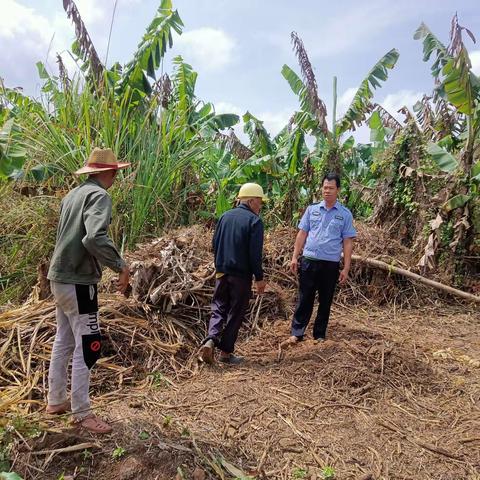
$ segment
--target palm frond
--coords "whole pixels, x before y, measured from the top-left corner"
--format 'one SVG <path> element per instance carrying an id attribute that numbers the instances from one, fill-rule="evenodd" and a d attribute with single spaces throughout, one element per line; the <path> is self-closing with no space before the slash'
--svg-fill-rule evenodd
<path id="1" fill-rule="evenodd" d="M 382 106 L 377 103 L 373 103 L 373 110 L 378 112 L 383 125 L 391 129 L 395 132 L 398 132 L 402 127 L 401 123 Z"/>
<path id="2" fill-rule="evenodd" d="M 447 47 L 433 34 L 423 21 L 414 34 L 414 39 L 419 40 L 423 40 L 423 61 L 428 62 L 430 58 L 435 52 L 436 58 L 431 68 L 432 74 L 437 80 L 443 67 L 451 58 L 447 50 Z"/>
<path id="3" fill-rule="evenodd" d="M 167 108 L 171 100 L 172 96 L 172 83 L 169 76 L 165 73 L 158 79 L 152 87 L 153 95 L 157 97 L 159 101 L 163 108 Z"/>
<path id="4" fill-rule="evenodd" d="M 392 49 L 379 60 L 370 71 L 367 76 L 362 82 L 353 99 L 347 111 L 341 120 L 337 125 L 337 130 L 340 135 L 348 130 L 354 130 L 361 125 L 373 108 L 371 101 L 373 97 L 373 90 L 381 86 L 381 81 L 386 81 L 388 78 L 388 70 L 393 69 L 399 57 L 399 53 L 396 49 Z"/>
<path id="5" fill-rule="evenodd" d="M 326 120 L 327 112 L 325 104 L 319 97 L 318 92 L 318 88 L 314 72 L 305 47 L 302 41 L 296 32 L 292 32 L 291 37 L 294 51 L 297 57 L 300 67 L 303 79 L 305 83 L 307 98 L 312 112 L 318 120 L 321 129 L 326 133 L 328 133 L 328 129 Z"/>
<path id="6" fill-rule="evenodd" d="M 458 21 L 458 16 L 459 15 L 455 14 L 452 19 L 451 25 L 450 38 L 450 43 L 448 47 L 448 52 L 450 56 L 454 57 L 458 56 L 464 47 L 462 35 L 462 31 L 466 32 L 474 43 L 476 43 L 475 37 L 471 31 L 467 28 L 460 25 Z"/>
<path id="7" fill-rule="evenodd" d="M 154 18 L 148 27 L 139 44 L 132 60 L 126 64 L 121 83 L 121 88 L 124 89 L 127 85 L 144 95 L 151 95 L 152 89 L 148 77 L 155 79 L 155 72 L 160 66 L 162 60 L 168 48 L 173 46 L 172 30 L 181 35 L 183 23 L 177 11 L 172 9 L 172 0 L 162 0 L 161 4 Z"/>
<path id="8" fill-rule="evenodd" d="M 79 53 L 83 60 L 89 64 L 92 73 L 97 82 L 100 82 L 104 71 L 104 67 L 100 59 L 89 34 L 79 12 L 78 8 L 73 0 L 63 0 L 63 5 L 68 17 L 75 26 L 76 42 L 74 50 L 78 51 L 74 53 Z"/>
<path id="9" fill-rule="evenodd" d="M 215 136 L 215 140 L 219 141 L 227 150 L 237 157 L 242 160 L 246 160 L 254 155 L 254 152 L 242 143 L 235 134 L 234 129 L 229 129 L 228 134 L 224 134 L 218 131 Z"/>
<path id="10" fill-rule="evenodd" d="M 57 62 L 59 70 L 59 77 L 61 81 L 63 88 L 64 91 L 67 91 L 69 88 L 71 83 L 70 79 L 68 75 L 68 72 L 63 62 L 63 61 L 62 57 L 58 54 L 57 55 Z"/>
<path id="11" fill-rule="evenodd" d="M 436 116 L 431 103 L 432 98 L 428 95 L 424 95 L 413 107 L 415 113 L 416 119 L 421 131 L 428 135 L 432 140 L 436 141 L 438 136 L 435 128 L 436 120 Z"/>
<path id="12" fill-rule="evenodd" d="M 244 124 L 244 130 L 249 137 L 251 144 L 253 150 L 260 153 L 263 156 L 272 154 L 275 150 L 275 146 L 272 142 L 269 134 L 263 125 L 263 122 L 258 119 L 249 112 L 247 111 L 243 117 Z"/>

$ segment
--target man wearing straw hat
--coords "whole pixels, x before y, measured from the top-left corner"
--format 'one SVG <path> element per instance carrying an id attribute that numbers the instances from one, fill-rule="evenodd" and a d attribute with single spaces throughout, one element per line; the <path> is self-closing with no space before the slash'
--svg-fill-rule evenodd
<path id="1" fill-rule="evenodd" d="M 89 174 L 88 179 L 68 193 L 62 201 L 56 243 L 48 274 L 56 304 L 57 329 L 51 357 L 49 372 L 49 386 L 47 412 L 51 414 L 63 414 L 71 409 L 75 424 L 93 433 L 109 433 L 113 428 L 91 412 L 89 395 L 90 370 L 100 356 L 101 340 L 98 318 L 97 284 L 101 277 L 101 266 L 106 266 L 119 274 L 116 288 L 124 294 L 129 284 L 129 269 L 106 232 L 111 220 L 112 201 L 106 190 L 112 186 L 118 170 L 128 167 L 130 163 L 118 162 L 112 150 L 95 148 L 89 157 L 85 166 L 75 172 L 76 175 Z M 67 370 L 69 361 L 72 356 L 71 403 L 67 397 Z"/>
<path id="2" fill-rule="evenodd" d="M 213 247 L 215 258 L 216 282 L 212 304 L 212 312 L 207 336 L 199 350 L 199 360 L 208 363 L 213 363 L 215 346 L 220 350 L 219 360 L 223 363 L 234 365 L 242 362 L 241 357 L 233 355 L 234 348 L 240 327 L 243 322 L 251 294 L 252 275 L 255 277 L 257 294 L 264 294 L 266 283 L 263 278 L 262 258 L 264 230 L 263 223 L 259 215 L 263 203 L 267 198 L 264 194 L 261 186 L 254 183 L 246 183 L 240 188 L 238 197 L 239 203 L 237 207 L 223 214 L 217 223 L 213 239 Z"/>

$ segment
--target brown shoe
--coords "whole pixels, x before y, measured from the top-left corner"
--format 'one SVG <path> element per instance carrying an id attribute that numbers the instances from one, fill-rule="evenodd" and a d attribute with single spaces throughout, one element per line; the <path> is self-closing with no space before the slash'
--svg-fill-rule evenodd
<path id="1" fill-rule="evenodd" d="M 281 349 L 285 349 L 289 348 L 300 341 L 299 337 L 294 336 L 290 336 L 289 338 L 281 343 L 280 346 Z"/>
<path id="2" fill-rule="evenodd" d="M 46 413 L 48 414 L 55 415 L 60 415 L 68 412 L 71 411 L 71 406 L 70 401 L 69 401 L 64 402 L 64 403 L 56 405 L 47 405 L 46 409 Z"/>
<path id="3" fill-rule="evenodd" d="M 73 424 L 79 428 L 95 434 L 107 434 L 112 432 L 113 428 L 106 422 L 100 418 L 94 415 L 91 415 L 85 418 L 77 420 L 74 420 Z"/>
<path id="4" fill-rule="evenodd" d="M 214 362 L 214 348 L 215 348 L 213 340 L 210 339 L 201 346 L 198 353 L 198 358 L 201 362 L 209 364 L 213 364 Z"/>

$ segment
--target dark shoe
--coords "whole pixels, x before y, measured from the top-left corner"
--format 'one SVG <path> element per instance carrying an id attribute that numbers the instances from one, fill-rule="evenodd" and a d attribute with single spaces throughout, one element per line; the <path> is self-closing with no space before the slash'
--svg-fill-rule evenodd
<path id="1" fill-rule="evenodd" d="M 198 355 L 198 359 L 202 362 L 209 364 L 213 364 L 214 362 L 214 350 L 215 346 L 213 340 L 209 339 L 205 344 L 200 347 Z"/>
<path id="2" fill-rule="evenodd" d="M 220 362 L 231 365 L 238 365 L 244 362 L 244 358 L 231 354 L 227 356 L 220 356 L 219 359 Z"/>

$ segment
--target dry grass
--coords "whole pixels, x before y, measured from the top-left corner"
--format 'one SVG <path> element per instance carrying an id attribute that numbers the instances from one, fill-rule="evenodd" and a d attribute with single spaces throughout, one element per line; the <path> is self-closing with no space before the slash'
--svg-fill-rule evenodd
<path id="1" fill-rule="evenodd" d="M 199 469 L 210 478 L 231 478 L 248 475 L 261 479 L 320 478 L 323 467 L 333 466 L 339 479 L 474 479 L 480 460 L 480 403 L 478 312 L 461 305 L 451 306 L 399 279 L 385 277 L 383 287 L 354 282 L 339 291 L 327 342 L 318 346 L 308 340 L 281 355 L 278 344 L 286 337 L 295 294 L 293 279 L 287 269 L 294 230 L 277 230 L 266 239 L 266 269 L 272 287 L 263 299 L 254 299 L 237 349 L 248 359 L 240 369 L 216 366 L 210 368 L 197 365 L 194 353 L 206 329 L 213 282 L 209 235 L 193 226 L 143 246 L 129 257 L 135 270 L 133 296 L 127 300 L 105 292 L 101 297 L 105 352 L 92 377 L 94 407 L 115 424 L 114 435 L 94 441 L 87 455 L 78 447 L 93 440 L 68 428 L 69 415 L 56 420 L 42 414 L 46 388 L 46 373 L 54 332 L 54 306 L 49 302 L 34 302 L 0 314 L 0 388 L 0 410 L 6 421 L 20 415 L 24 422 L 40 423 L 43 436 L 33 441 L 14 428 L 12 448 L 13 468 L 31 479 L 52 478 L 64 471 L 78 475 L 74 478 L 133 479 L 202 478 Z M 371 255 L 397 255 L 400 247 L 378 248 L 362 234 L 359 249 L 371 248 Z M 376 275 L 359 266 L 352 274 L 356 280 Z M 125 458 L 113 459 L 111 453 L 119 445 L 127 451 Z M 398 257 L 408 265 L 408 251 Z"/>
<path id="2" fill-rule="evenodd" d="M 205 471 L 208 478 L 229 478 L 228 466 L 233 466 L 256 478 L 292 479 L 301 469 L 309 472 L 305 478 L 321 478 L 320 473 L 327 464 L 335 469 L 338 479 L 474 479 L 480 459 L 480 398 L 478 318 L 475 312 L 453 307 L 414 309 L 370 308 L 335 306 L 328 339 L 323 345 L 314 345 L 310 339 L 279 356 L 278 344 L 288 335 L 288 322 L 278 321 L 265 326 L 259 334 L 251 335 L 245 330 L 238 351 L 248 359 L 240 369 L 218 366 L 197 368 L 175 380 L 159 374 L 148 383 L 106 389 L 97 379 L 107 379 L 100 367 L 95 370 L 94 406 L 116 426 L 112 437 L 97 440 L 87 463 L 91 470 L 77 478 L 144 478 L 148 480 L 174 478 L 178 466 L 191 479 L 196 466 Z M 46 473 L 72 472 L 85 462 L 80 452 L 59 452 L 54 454 L 55 462 L 44 464 L 46 456 L 31 453 L 70 447 L 93 440 L 88 436 L 73 432 L 61 421 L 52 419 L 37 411 L 27 417 L 41 422 L 46 433 L 40 440 L 27 442 L 33 451 L 28 451 L 19 439 L 14 456 L 17 471 L 29 472 L 28 478 L 45 478 Z M 127 451 L 126 458 L 112 460 L 111 453 L 119 445 Z M 133 464 L 136 477 L 122 476 Z"/>
<path id="3" fill-rule="evenodd" d="M 59 198 L 42 195 L 43 192 L 32 189 L 28 192 L 29 186 L 22 187 L 22 193 L 15 191 L 11 184 L 2 184 L 0 190 L 0 310 L 11 301 L 12 303 L 25 300 L 36 281 L 38 265 L 47 261 L 53 250 L 56 231 L 57 215 L 59 204 Z"/>

